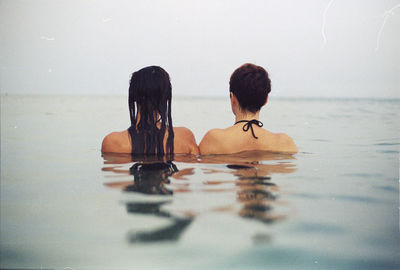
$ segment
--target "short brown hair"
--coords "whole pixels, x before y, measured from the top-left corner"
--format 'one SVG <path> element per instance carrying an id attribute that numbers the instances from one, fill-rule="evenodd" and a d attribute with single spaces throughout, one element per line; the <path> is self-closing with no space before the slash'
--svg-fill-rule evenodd
<path id="1" fill-rule="evenodd" d="M 271 83 L 267 72 L 263 67 L 248 63 L 241 66 L 234 71 L 230 78 L 230 91 L 235 95 L 238 100 L 240 107 L 244 110 L 249 111 L 253 113 L 259 111 L 264 104 L 271 90 Z"/>

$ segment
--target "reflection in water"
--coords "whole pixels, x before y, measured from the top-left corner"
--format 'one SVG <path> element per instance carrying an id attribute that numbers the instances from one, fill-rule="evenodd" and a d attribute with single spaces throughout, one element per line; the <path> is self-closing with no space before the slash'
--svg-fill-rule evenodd
<path id="1" fill-rule="evenodd" d="M 159 194 L 166 195 L 174 193 L 165 187 L 165 184 L 169 184 L 170 182 L 168 177 L 179 170 L 176 165 L 171 162 L 166 162 L 164 163 L 136 163 L 130 168 L 130 172 L 134 177 L 133 184 L 126 186 L 124 190 L 127 191 L 138 192 L 146 194 Z"/>
<path id="2" fill-rule="evenodd" d="M 135 203 L 131 202 L 126 205 L 128 213 L 141 214 L 147 214 L 170 219 L 171 224 L 160 229 L 155 230 L 151 231 L 137 231 L 128 233 L 128 238 L 131 243 L 140 242 L 170 241 L 174 241 L 178 240 L 181 235 L 186 228 L 190 225 L 194 218 L 181 218 L 173 216 L 170 212 L 161 210 L 161 206 L 169 202 L 165 201 L 163 202 L 143 202 Z"/>
<path id="3" fill-rule="evenodd" d="M 240 205 L 240 209 L 236 211 L 240 217 L 254 219 L 266 223 L 271 223 L 285 218 L 285 215 L 278 215 L 273 213 L 275 203 L 278 198 L 279 188 L 276 184 L 271 181 L 271 175 L 277 173 L 284 174 L 293 172 L 297 169 L 290 161 L 296 158 L 291 155 L 274 153 L 259 151 L 249 151 L 228 155 L 218 155 L 203 157 L 200 161 L 204 163 L 218 164 L 220 163 L 225 164 L 230 163 L 225 166 L 231 170 L 227 171 L 220 171 L 216 170 L 208 171 L 208 173 L 213 173 L 224 172 L 232 174 L 236 177 L 235 185 L 236 187 L 237 201 Z M 273 161 L 273 164 L 263 164 L 268 161 Z M 220 181 L 220 184 L 226 183 L 226 181 Z"/>
<path id="4" fill-rule="evenodd" d="M 278 191 L 277 185 L 271 182 L 271 177 L 264 175 L 266 170 L 262 171 L 263 175 L 259 175 L 260 171 L 254 163 L 253 166 L 239 165 L 227 165 L 227 168 L 234 169 L 233 174 L 238 177 L 236 184 L 239 190 L 237 192 L 237 200 L 241 203 L 242 207 L 238 212 L 241 217 L 254 219 L 262 222 L 269 223 L 276 221 L 280 218 L 271 214 L 273 208 L 271 203 L 277 199 L 277 196 L 273 194 L 273 190 Z"/>
<path id="5" fill-rule="evenodd" d="M 161 200 L 158 196 L 156 201 L 130 201 L 126 203 L 126 209 L 130 214 L 150 215 L 169 220 L 170 224 L 154 230 L 138 231 L 128 231 L 128 237 L 129 243 L 167 241 L 177 241 L 185 230 L 194 220 L 197 211 L 192 209 L 190 205 L 185 206 L 189 208 L 186 212 L 170 210 L 165 210 L 164 206 L 176 200 L 175 196 L 185 192 L 215 192 L 220 193 L 235 192 L 237 201 L 232 201 L 230 205 L 219 205 L 211 207 L 207 211 L 232 211 L 243 218 L 256 220 L 267 224 L 284 219 L 287 215 L 280 213 L 275 213 L 275 206 L 282 203 L 279 199 L 280 190 L 278 185 L 272 181 L 272 174 L 287 174 L 295 171 L 296 168 L 292 161 L 296 159 L 291 155 L 254 151 L 228 155 L 219 155 L 207 156 L 199 158 L 194 156 L 178 155 L 174 157 L 174 162 L 183 162 L 182 166 L 193 164 L 193 168 L 186 168 L 179 170 L 173 162 L 147 159 L 143 160 L 133 160 L 131 155 L 116 155 L 104 156 L 105 164 L 109 165 L 102 170 L 114 172 L 114 176 L 133 175 L 133 181 L 113 181 L 105 185 L 119 188 L 125 192 L 144 193 L 142 194 L 168 196 L 169 200 Z M 225 175 L 231 175 L 228 180 L 219 180 L 217 176 L 221 174 Z M 196 172 L 196 177 L 189 177 L 195 174 L 195 168 L 201 169 L 203 174 Z M 123 167 L 131 164 L 135 162 L 128 170 Z M 202 186 L 198 188 L 199 180 Z M 200 181 L 205 177 L 209 179 Z"/>
<path id="6" fill-rule="evenodd" d="M 112 171 L 116 173 L 128 173 L 134 176 L 133 182 L 128 181 L 106 184 L 111 187 L 120 187 L 126 192 L 134 192 L 146 194 L 161 195 L 172 195 L 173 191 L 164 186 L 170 183 L 169 177 L 179 172 L 177 167 L 172 161 L 162 162 L 152 161 L 146 160 L 146 163 L 142 162 L 134 163 L 129 170 L 123 170 L 116 166 L 112 167 L 103 168 L 104 171 Z M 151 215 L 168 219 L 171 223 L 163 228 L 149 231 L 128 231 L 128 240 L 130 243 L 145 242 L 171 241 L 177 241 L 182 233 L 193 221 L 193 217 L 182 217 L 176 216 L 167 211 L 162 210 L 162 206 L 171 201 L 163 201 L 161 202 L 126 202 L 126 208 L 128 213 L 137 214 Z M 123 156 L 113 155 L 108 157 L 106 164 L 122 164 L 132 162 L 131 156 Z M 185 170 L 179 177 L 192 173 L 192 171 Z"/>
<path id="7" fill-rule="evenodd" d="M 192 218 L 181 218 L 173 216 L 170 212 L 162 211 L 160 207 L 169 202 L 163 201 L 165 202 L 135 202 L 137 203 L 130 202 L 126 204 L 128 213 L 141 214 L 147 214 L 170 219 L 171 225 L 165 227 L 157 230 L 142 232 L 129 232 L 128 238 L 131 243 L 140 242 L 167 241 L 178 240 L 181 234 L 192 221 Z M 174 192 L 166 188 L 165 185 L 170 183 L 169 176 L 179 171 L 175 164 L 171 162 L 159 162 L 155 163 L 136 163 L 130 168 L 130 172 L 134 177 L 133 184 L 126 186 L 124 191 L 133 192 L 138 192 L 146 194 L 170 195 Z"/>

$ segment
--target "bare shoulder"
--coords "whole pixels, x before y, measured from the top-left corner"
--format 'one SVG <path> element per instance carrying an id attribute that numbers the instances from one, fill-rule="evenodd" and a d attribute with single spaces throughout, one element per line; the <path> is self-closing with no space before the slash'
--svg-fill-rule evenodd
<path id="1" fill-rule="evenodd" d="M 298 149 L 292 138 L 288 135 L 284 133 L 277 133 L 276 135 L 280 151 L 290 153 L 297 153 L 298 151 Z"/>
<path id="2" fill-rule="evenodd" d="M 211 154 L 220 153 L 221 151 L 221 142 L 223 138 L 224 130 L 222 129 L 210 129 L 204 136 L 202 140 L 199 145 L 200 153 L 204 155 L 205 154 Z"/>
<path id="3" fill-rule="evenodd" d="M 183 127 L 174 127 L 173 129 L 175 134 L 178 134 L 182 136 L 187 136 L 191 137 L 192 136 L 194 137 L 193 133 L 189 128 Z"/>
<path id="4" fill-rule="evenodd" d="M 107 152 L 118 153 L 130 153 L 131 151 L 131 147 L 130 147 L 128 131 L 126 129 L 125 131 L 117 132 L 113 132 L 109 134 L 103 139 L 101 151 L 107 153 Z"/>
<path id="5" fill-rule="evenodd" d="M 220 129 L 216 128 L 217 129 L 212 129 L 208 131 L 205 135 L 203 139 L 207 137 L 215 138 L 221 136 L 225 130 L 224 129 Z"/>
<path id="6" fill-rule="evenodd" d="M 175 152 L 178 153 L 182 153 L 199 154 L 199 152 L 195 137 L 192 131 L 189 129 L 185 127 L 174 127 L 175 143 L 174 141 L 175 147 Z M 183 150 L 181 149 L 186 148 Z"/>

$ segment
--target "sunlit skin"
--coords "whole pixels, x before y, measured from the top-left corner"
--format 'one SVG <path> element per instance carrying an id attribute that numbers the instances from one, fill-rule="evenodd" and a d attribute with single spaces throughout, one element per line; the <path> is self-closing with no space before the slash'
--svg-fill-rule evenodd
<path id="1" fill-rule="evenodd" d="M 239 123 L 224 129 L 212 129 L 206 133 L 199 146 L 200 152 L 202 155 L 215 154 L 227 154 L 236 153 L 244 151 L 259 150 L 281 153 L 289 153 L 293 154 L 299 152 L 294 142 L 287 134 L 281 133 L 273 133 L 265 129 L 255 125 L 253 125 L 254 132 L 259 139 L 254 138 L 250 130 L 246 132 L 243 131 L 243 126 L 247 123 Z M 235 95 L 231 92 L 230 97 L 232 111 L 235 116 L 235 122 L 243 120 L 259 120 L 259 115 L 260 111 L 253 113 L 242 109 L 239 104 L 238 100 Z M 267 98 L 264 104 L 265 105 L 269 99 Z"/>

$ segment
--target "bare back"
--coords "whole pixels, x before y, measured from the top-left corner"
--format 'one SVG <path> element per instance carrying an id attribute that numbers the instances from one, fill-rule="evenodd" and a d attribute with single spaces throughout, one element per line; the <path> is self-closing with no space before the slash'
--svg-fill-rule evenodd
<path id="1" fill-rule="evenodd" d="M 253 129 L 255 134 L 258 138 L 253 137 L 252 133 L 249 129 L 247 132 L 243 131 L 243 124 L 241 123 L 224 129 L 213 129 L 207 132 L 207 133 L 202 140 L 199 146 L 200 152 L 202 154 L 225 154 L 236 153 L 244 151 L 258 150 L 275 152 L 286 153 L 297 153 L 297 147 L 291 138 L 287 135 L 283 133 L 273 133 L 260 127 L 253 125 Z"/>
<path id="2" fill-rule="evenodd" d="M 113 132 L 107 135 L 104 139 L 102 145 L 102 152 L 117 153 L 132 153 L 132 144 L 130 135 L 127 129 L 120 132 Z M 194 137 L 193 133 L 188 129 L 184 127 L 174 127 L 174 153 L 178 154 L 199 154 L 199 150 Z M 166 139 L 168 135 L 166 130 L 164 141 L 164 149 L 166 145 Z"/>

